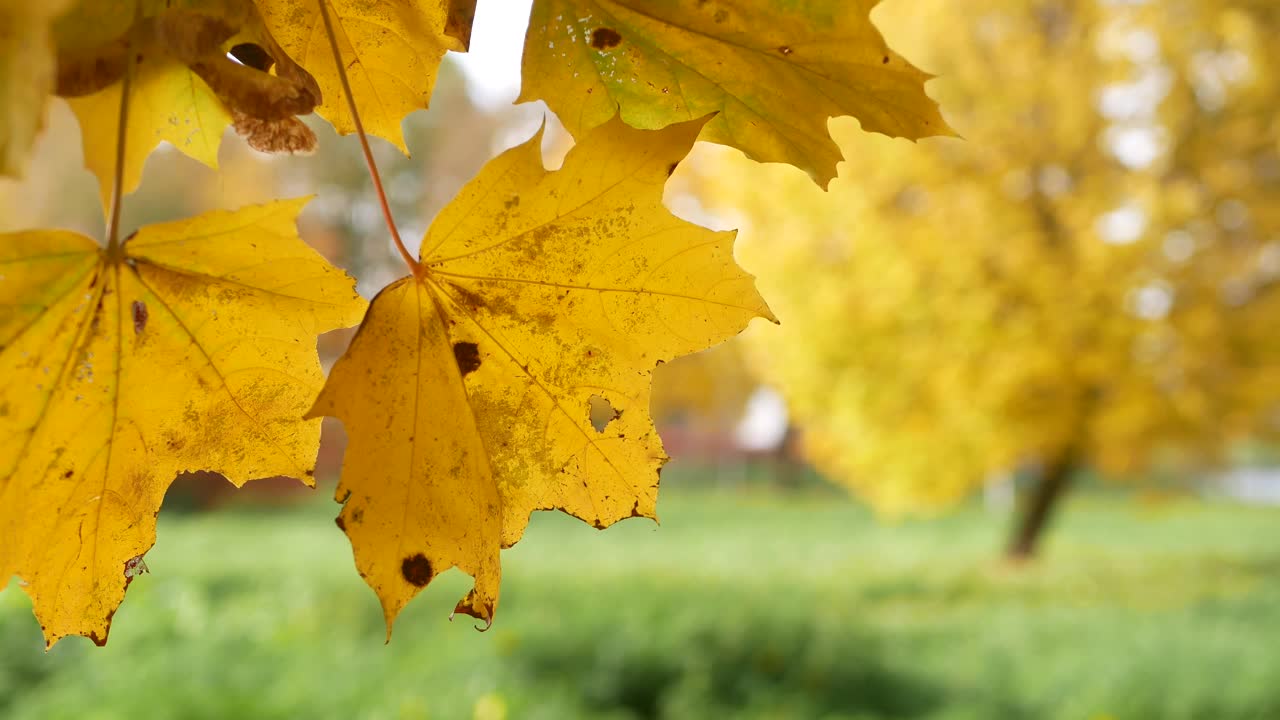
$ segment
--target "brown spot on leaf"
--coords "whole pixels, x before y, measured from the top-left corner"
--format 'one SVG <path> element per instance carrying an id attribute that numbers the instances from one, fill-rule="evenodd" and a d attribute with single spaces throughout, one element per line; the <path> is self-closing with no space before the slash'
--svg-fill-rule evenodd
<path id="1" fill-rule="evenodd" d="M 433 572 L 429 561 L 421 552 L 403 560 L 401 568 L 402 574 L 405 580 L 416 587 L 424 587 L 432 580 Z"/>
<path id="2" fill-rule="evenodd" d="M 479 311 L 485 307 L 485 302 L 479 295 L 460 285 L 450 283 L 450 287 L 456 296 L 459 303 L 472 312 Z"/>
<path id="3" fill-rule="evenodd" d="M 458 342 L 453 345 L 454 356 L 460 372 L 464 377 L 478 369 L 481 365 L 481 360 L 477 344 L 470 342 Z"/>
<path id="4" fill-rule="evenodd" d="M 345 522 L 341 515 L 340 515 L 335 518 L 335 523 L 338 528 L 344 532 L 346 531 L 346 527 Z"/>
<path id="5" fill-rule="evenodd" d="M 622 37 L 613 29 L 605 27 L 600 27 L 592 31 L 591 36 L 591 46 L 602 51 L 611 49 L 618 46 L 622 42 Z"/>
<path id="6" fill-rule="evenodd" d="M 144 331 L 149 317 L 149 313 L 145 304 L 141 301 L 135 300 L 132 304 L 132 317 L 135 333 L 140 334 Z"/>
<path id="7" fill-rule="evenodd" d="M 669 177 L 674 173 L 678 166 L 679 162 L 673 162 L 668 166 L 666 175 Z"/>
<path id="8" fill-rule="evenodd" d="M 887 64 L 891 61 L 890 60 L 889 56 L 884 56 L 882 60 L 882 64 Z"/>

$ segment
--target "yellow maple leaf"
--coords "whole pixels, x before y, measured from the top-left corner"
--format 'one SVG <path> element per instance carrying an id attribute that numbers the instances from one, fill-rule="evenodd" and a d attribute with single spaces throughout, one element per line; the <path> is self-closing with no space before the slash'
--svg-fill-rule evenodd
<path id="1" fill-rule="evenodd" d="M 535 0 L 524 50 L 522 101 L 545 100 L 575 138 L 618 113 L 633 127 L 652 129 L 718 112 L 700 139 L 737 147 L 757 161 L 790 163 L 815 176 L 823 187 L 834 177 L 841 154 L 826 129 L 829 117 L 856 116 L 865 130 L 914 139 L 951 132 L 922 87 L 929 77 L 889 49 L 868 16 L 879 0 L 815 0 L 810 2 L 695 0 Z"/>
<path id="2" fill-rule="evenodd" d="M 400 122 L 407 114 L 427 107 L 440 63 L 447 50 L 465 51 L 469 42 L 471 19 L 474 15 L 475 0 L 390 0 L 374 3 L 363 0 L 327 0 L 339 49 L 344 60 L 352 95 L 366 130 L 389 141 L 407 155 Z M 316 111 L 342 135 L 356 131 L 320 12 L 319 0 L 256 0 L 268 29 L 288 54 L 315 77 L 324 98 Z"/>
<path id="3" fill-rule="evenodd" d="M 113 251 L 70 231 L 37 231 L 0 235 L 0 412 L 0 582 L 16 573 L 23 579 L 49 644 L 74 633 L 105 643 L 112 615 L 124 596 L 129 564 L 155 544 L 155 518 L 166 490 L 179 472 L 204 469 L 221 473 L 237 486 L 255 478 L 284 475 L 311 481 L 320 430 L 318 422 L 301 419 L 323 379 L 314 343 L 318 333 L 356 323 L 365 307 L 349 278 L 296 238 L 295 217 L 307 200 L 293 200 L 145 227 Z"/>
<path id="4" fill-rule="evenodd" d="M 161 142 L 168 142 L 185 154 L 216 170 L 221 136 L 231 121 L 230 113 L 205 82 L 180 61 L 157 53 L 152 59 L 133 63 L 135 73 L 130 86 L 130 112 L 126 123 L 125 150 L 121 172 L 121 193 L 130 193 L 138 188 L 146 159 Z M 66 98 L 81 126 L 86 167 L 98 178 L 100 194 L 104 209 L 110 206 L 118 136 L 120 105 L 124 82 L 117 82 L 88 96 Z"/>
<path id="5" fill-rule="evenodd" d="M 119 141 L 119 125 L 124 76 L 130 77 L 124 154 L 121 165 L 121 194 L 128 194 L 138 188 L 146 158 L 164 141 L 211 168 L 216 168 L 221 135 L 231 121 L 230 114 L 207 84 L 155 37 L 154 18 L 166 8 L 153 0 L 118 0 L 114 2 L 78 1 L 54 28 L 59 57 L 59 93 L 65 96 L 80 125 L 86 166 L 98 179 L 102 206 L 109 209 Z M 208 3 L 211 12 L 229 3 Z"/>
<path id="6" fill-rule="evenodd" d="M 704 125 L 705 118 L 655 131 L 634 130 L 617 119 L 588 133 L 554 174 L 543 170 L 539 147 L 541 134 L 490 162 L 435 221 L 424 240 L 420 274 L 395 282 L 377 296 L 348 351 L 337 363 L 311 414 L 338 416 L 347 428 L 349 444 L 337 497 L 345 505 L 338 521 L 352 541 L 357 568 L 381 599 L 388 630 L 400 609 L 438 573 L 454 566 L 475 577 L 475 587 L 456 609 L 490 622 L 499 597 L 499 550 L 518 542 L 533 510 L 558 508 L 600 528 L 630 516 L 654 517 L 659 468 L 666 458 L 649 414 L 650 379 L 656 364 L 708 347 L 738 333 L 754 317 L 773 318 L 750 277 L 732 262 L 733 233 L 708 231 L 672 216 L 661 206 L 663 186 Z M 606 404 L 613 419 L 599 428 L 591 423 L 592 406 Z"/>
<path id="7" fill-rule="evenodd" d="M 0 0 L 0 107 L 4 107 L 0 119 L 0 175 L 19 176 L 25 167 L 32 144 L 43 125 L 47 97 L 54 87 L 55 60 L 50 29 L 53 19 L 65 9 L 70 0 L 53 0 L 35 3 L 24 0 Z"/>
<path id="8" fill-rule="evenodd" d="M 192 0 L 183 4 L 154 0 L 117 0 L 111 3 L 82 1 L 56 25 L 58 60 L 57 92 L 68 100 L 81 125 L 86 165 L 98 178 L 104 209 L 110 204 L 120 141 L 125 143 L 120 163 L 122 194 L 137 189 L 147 156 L 163 141 L 212 168 L 216 168 L 219 144 L 229 123 L 256 148 L 268 152 L 306 152 L 314 147 L 314 135 L 293 116 L 311 112 L 320 96 L 314 80 L 290 60 L 266 30 L 251 0 Z M 250 48 L 249 61 L 229 59 L 228 51 Z M 122 97 L 127 87 L 125 133 L 119 133 Z"/>

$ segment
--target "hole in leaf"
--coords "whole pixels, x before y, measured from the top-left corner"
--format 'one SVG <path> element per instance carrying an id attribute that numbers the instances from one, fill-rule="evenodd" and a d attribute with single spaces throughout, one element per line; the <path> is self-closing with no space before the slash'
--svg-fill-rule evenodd
<path id="1" fill-rule="evenodd" d="M 269 70 L 275 62 L 273 57 L 261 46 L 251 43 L 244 43 L 233 46 L 228 54 L 231 59 L 241 64 L 264 72 Z"/>
<path id="2" fill-rule="evenodd" d="M 608 400 L 600 395 L 592 395 L 589 400 L 589 417 L 592 427 L 599 433 L 603 433 L 607 426 L 621 415 L 621 411 L 614 408 Z"/>
<path id="3" fill-rule="evenodd" d="M 150 571 L 142 557 L 144 556 L 139 555 L 131 558 L 125 562 L 123 572 L 125 578 L 133 578 L 141 574 L 150 573 Z"/>

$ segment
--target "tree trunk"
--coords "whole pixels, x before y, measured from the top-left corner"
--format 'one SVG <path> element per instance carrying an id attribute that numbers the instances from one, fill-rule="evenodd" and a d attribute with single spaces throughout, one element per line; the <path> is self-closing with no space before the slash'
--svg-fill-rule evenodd
<path id="1" fill-rule="evenodd" d="M 1059 500 L 1069 486 L 1074 468 L 1072 458 L 1068 456 L 1049 464 L 1045 467 L 1031 496 L 1023 503 L 1006 551 L 1007 557 L 1015 561 L 1026 561 L 1034 558 L 1041 537 Z"/>
<path id="2" fill-rule="evenodd" d="M 770 465 L 780 485 L 788 489 L 798 489 L 802 484 L 802 478 L 801 471 L 803 466 L 796 460 L 795 446 L 797 433 L 795 424 L 788 419 L 786 428 L 783 436 L 777 445 L 769 452 Z"/>

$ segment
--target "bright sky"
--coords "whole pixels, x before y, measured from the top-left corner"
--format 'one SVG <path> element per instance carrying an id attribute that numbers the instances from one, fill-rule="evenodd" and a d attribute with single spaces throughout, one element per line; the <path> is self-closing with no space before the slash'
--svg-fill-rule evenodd
<path id="1" fill-rule="evenodd" d="M 532 0 L 508 0 L 504 2 L 484 2 L 479 4 L 473 27 L 470 51 L 465 54 L 449 54 L 463 70 L 467 78 L 473 101 L 488 110 L 511 104 L 518 94 L 520 85 L 520 62 L 524 37 Z"/>

